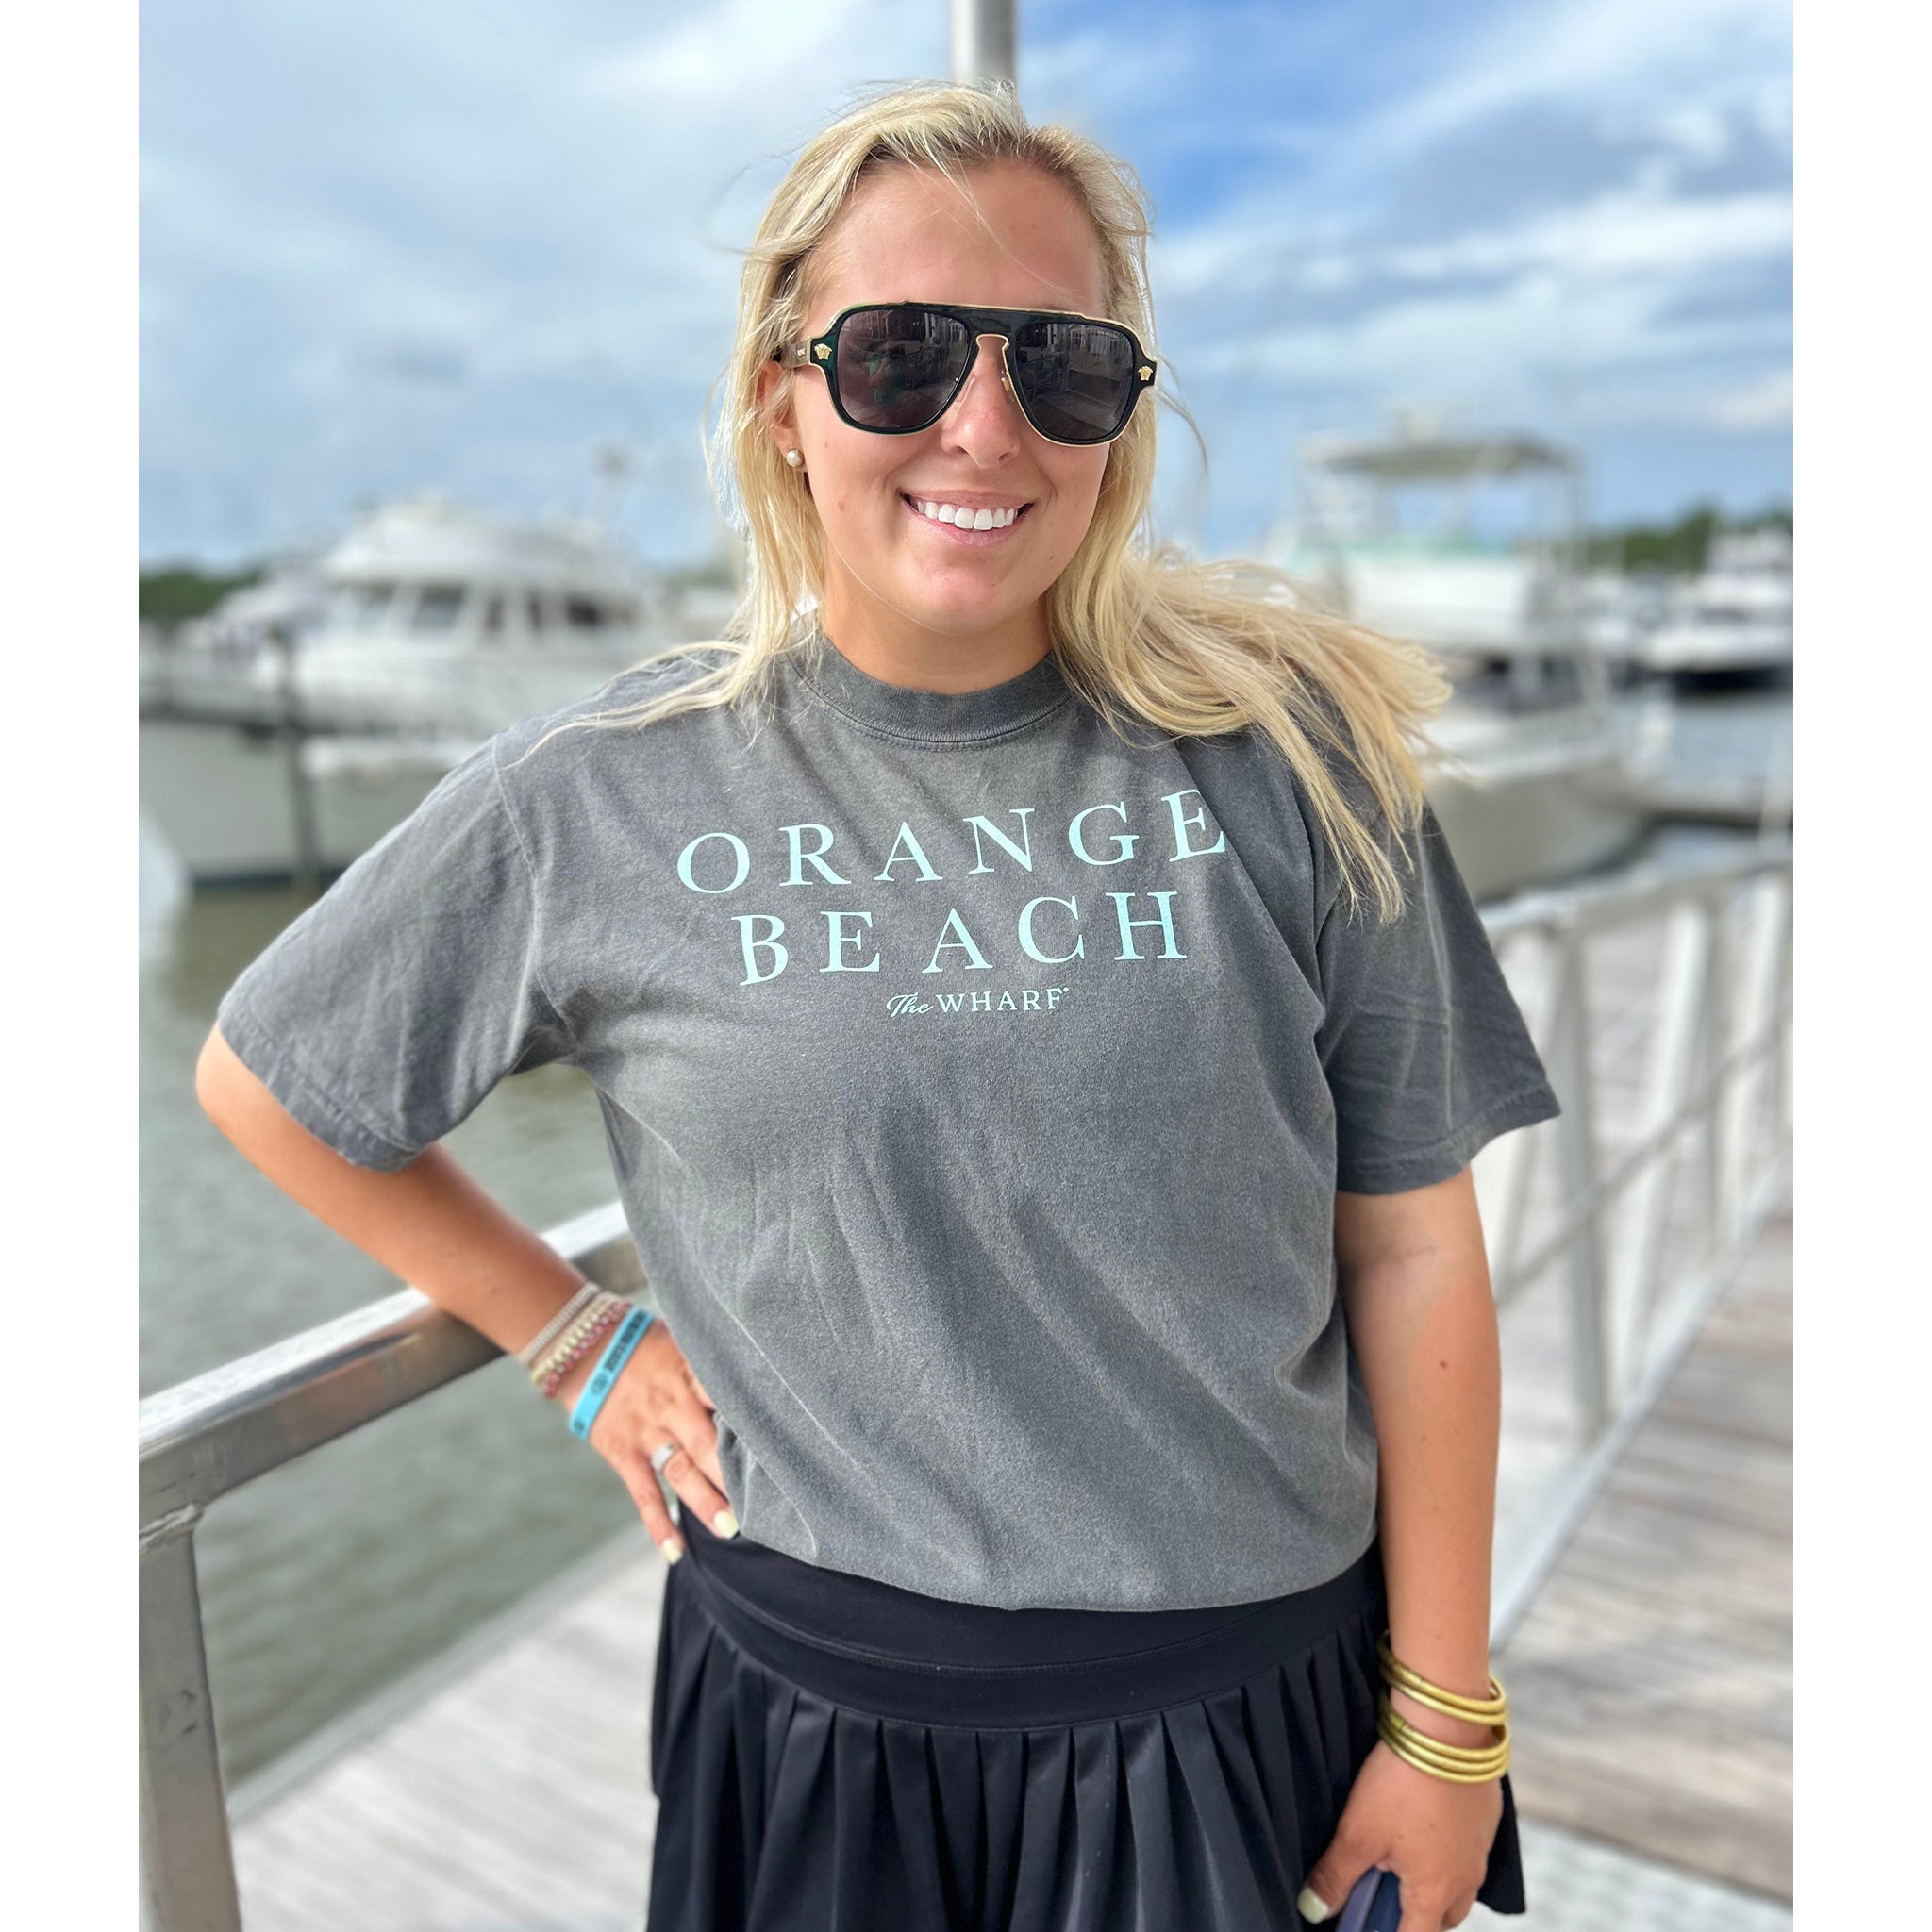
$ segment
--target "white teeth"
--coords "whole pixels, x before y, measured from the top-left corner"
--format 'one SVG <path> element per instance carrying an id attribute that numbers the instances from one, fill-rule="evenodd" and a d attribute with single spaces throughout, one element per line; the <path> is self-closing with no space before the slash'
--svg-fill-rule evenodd
<path id="1" fill-rule="evenodd" d="M 932 520 L 952 524 L 959 527 L 980 530 L 1008 526 L 1017 519 L 1019 508 L 995 509 L 982 508 L 976 511 L 934 501 L 915 500 L 921 512 Z"/>

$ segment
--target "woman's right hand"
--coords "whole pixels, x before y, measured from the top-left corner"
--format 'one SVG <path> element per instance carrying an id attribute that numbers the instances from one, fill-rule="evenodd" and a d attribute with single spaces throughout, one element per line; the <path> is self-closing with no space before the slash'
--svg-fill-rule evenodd
<path id="1" fill-rule="evenodd" d="M 717 1455 L 714 1407 L 660 1316 L 653 1320 L 614 1382 L 591 1428 L 588 1441 L 615 1470 L 629 1491 L 646 1525 L 671 1563 L 679 1560 L 684 1547 L 666 1505 L 650 1457 L 666 1441 L 678 1447 L 664 1464 L 663 1476 L 685 1507 L 695 1511 L 720 1537 L 737 1535 L 738 1524 L 728 1506 Z M 568 1412 L 594 1371 L 599 1351 L 594 1351 L 573 1368 L 554 1397 Z"/>

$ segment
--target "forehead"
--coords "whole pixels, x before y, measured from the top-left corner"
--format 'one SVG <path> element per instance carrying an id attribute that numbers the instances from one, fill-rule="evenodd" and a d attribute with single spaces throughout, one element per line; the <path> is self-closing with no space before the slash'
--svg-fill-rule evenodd
<path id="1" fill-rule="evenodd" d="M 934 170 L 891 164 L 861 182 L 813 258 L 810 275 L 812 326 L 821 328 L 840 310 L 861 304 L 917 300 L 992 307 L 1028 307 L 1106 314 L 1106 279 L 1097 235 L 1080 202 L 1063 182 L 1025 163 L 999 162 L 966 169 L 958 186 Z"/>

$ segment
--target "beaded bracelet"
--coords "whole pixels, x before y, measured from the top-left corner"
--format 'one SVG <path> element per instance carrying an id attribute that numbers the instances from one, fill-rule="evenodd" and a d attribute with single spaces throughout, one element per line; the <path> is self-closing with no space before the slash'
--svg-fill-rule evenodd
<path id="1" fill-rule="evenodd" d="M 613 1305 L 600 1309 L 591 1326 L 560 1356 L 555 1359 L 541 1387 L 545 1397 L 551 1397 L 578 1363 L 603 1341 L 608 1335 L 621 1323 L 631 1305 L 620 1298 L 613 1298 Z"/>
<path id="2" fill-rule="evenodd" d="M 541 1391 L 546 1398 L 554 1397 L 563 1383 L 582 1361 L 595 1351 L 620 1324 L 623 1316 L 615 1310 L 606 1316 L 562 1358 L 546 1377 Z"/>
<path id="3" fill-rule="evenodd" d="M 599 1291 L 595 1282 L 586 1281 L 580 1284 L 573 1295 L 517 1354 L 519 1359 L 526 1369 L 532 1367 L 544 1350 L 571 1323 Z"/>
<path id="4" fill-rule="evenodd" d="M 540 1388 L 558 1359 L 582 1339 L 595 1324 L 599 1315 L 622 1302 L 622 1298 L 604 1291 L 597 1291 L 589 1305 L 535 1360 L 530 1372 L 532 1380 Z"/>

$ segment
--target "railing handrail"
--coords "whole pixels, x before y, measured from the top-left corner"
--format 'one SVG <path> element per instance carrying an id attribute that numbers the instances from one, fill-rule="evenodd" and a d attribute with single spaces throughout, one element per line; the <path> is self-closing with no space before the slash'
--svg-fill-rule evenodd
<path id="1" fill-rule="evenodd" d="M 142 1529 L 184 1508 L 201 1509 L 242 1484 L 447 1384 L 500 1357 L 496 1345 L 410 1287 L 141 1400 L 138 1422 Z M 620 1204 L 613 1201 L 544 1233 L 551 1248 L 597 1279 L 641 1277 Z"/>
<path id="2" fill-rule="evenodd" d="M 1686 898 L 1738 884 L 1753 876 L 1790 870 L 1794 850 L 1789 830 L 1761 835 L 1740 851 L 1672 861 L 1646 859 L 1617 874 L 1581 879 L 1566 886 L 1530 889 L 1481 908 L 1483 923 L 1492 943 L 1527 929 L 1561 925 L 1585 931 L 1626 924 Z"/>

